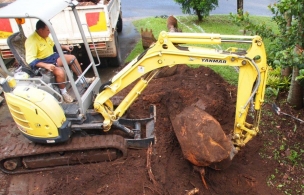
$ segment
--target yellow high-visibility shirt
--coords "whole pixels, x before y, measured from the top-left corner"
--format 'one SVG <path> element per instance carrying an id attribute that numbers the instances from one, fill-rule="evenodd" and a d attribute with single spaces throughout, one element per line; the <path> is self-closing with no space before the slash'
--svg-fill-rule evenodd
<path id="1" fill-rule="evenodd" d="M 48 57 L 54 53 L 53 48 L 54 44 L 53 40 L 49 37 L 48 37 L 45 39 L 39 36 L 36 31 L 33 34 L 28 37 L 25 43 L 26 55 L 26 62 L 29 64 L 35 60 L 38 59 L 43 59 Z"/>

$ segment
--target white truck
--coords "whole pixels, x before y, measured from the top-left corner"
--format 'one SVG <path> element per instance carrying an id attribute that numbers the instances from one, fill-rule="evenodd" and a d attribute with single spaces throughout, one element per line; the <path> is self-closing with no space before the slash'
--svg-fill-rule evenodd
<path id="1" fill-rule="evenodd" d="M 122 31 L 123 24 L 122 21 L 121 0 L 104 0 L 89 2 L 80 2 L 80 0 L 76 8 L 78 12 L 80 21 L 83 26 L 88 43 L 93 56 L 101 58 L 102 64 L 106 63 L 107 66 L 116 67 L 121 66 L 121 57 L 118 38 L 118 33 Z M 81 35 L 76 24 L 76 19 L 72 15 L 72 8 L 66 8 L 50 20 L 55 30 L 60 43 L 72 45 L 74 46 L 73 54 L 78 57 L 82 57 L 86 54 Z M 18 25 L 14 19 L 0 19 L 0 51 L 3 59 L 9 59 L 14 57 L 7 44 L 7 38 L 14 33 L 19 31 Z M 22 26 L 25 35 L 28 36 L 35 31 L 35 27 L 37 19 L 25 19 L 26 21 Z M 25 17 L 28 13 L 24 13 Z"/>

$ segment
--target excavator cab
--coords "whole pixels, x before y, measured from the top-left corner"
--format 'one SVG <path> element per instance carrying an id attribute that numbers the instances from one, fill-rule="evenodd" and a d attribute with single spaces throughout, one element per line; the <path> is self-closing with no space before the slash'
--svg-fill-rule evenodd
<path id="1" fill-rule="evenodd" d="M 119 157 L 125 157 L 127 153 L 127 148 L 147 148 L 154 140 L 155 106 L 151 106 L 148 117 L 144 119 L 129 119 L 125 117 L 117 118 L 112 117 L 113 122 L 111 128 L 106 128 L 104 116 L 95 110 L 93 104 L 95 99 L 102 89 L 102 83 L 94 60 L 83 28 L 76 9 L 77 1 L 56 0 L 52 1 L 44 0 L 18 0 L 0 9 L 0 18 L 11 19 L 16 19 L 19 31 L 12 34 L 7 39 L 9 47 L 20 67 L 15 71 L 11 71 L 0 56 L 0 67 L 8 74 L 8 78 L 0 78 L 0 83 L 4 90 L 5 99 L 12 117 L 21 133 L 31 142 L 21 151 L 15 150 L 13 144 L 7 143 L 7 148 L 10 152 L 1 151 L 0 160 L 0 168 L 8 174 L 25 172 L 21 169 L 25 168 L 38 171 L 42 168 L 65 165 L 70 159 L 69 155 L 62 159 L 62 153 L 70 154 L 75 152 L 81 154 L 88 153 L 82 163 L 113 160 Z M 66 75 L 66 88 L 76 101 L 69 103 L 64 102 L 56 83 L 51 73 L 44 70 L 33 71 L 25 61 L 25 51 L 24 44 L 26 37 L 21 26 L 25 22 L 29 22 L 34 26 L 38 19 L 43 21 L 48 27 L 58 53 L 62 60 Z M 78 27 L 79 33 L 83 41 L 89 64 L 83 68 L 82 74 L 76 78 L 71 71 L 64 57 L 56 31 L 52 25 L 52 18 L 67 8 L 71 9 Z M 55 155 L 60 153 L 61 157 L 56 158 L 56 163 L 49 163 L 50 159 L 42 157 L 45 153 Z M 95 77 L 94 81 L 89 84 L 81 82 L 81 78 L 88 74 Z M 107 109 L 114 107 L 120 102 L 120 98 L 112 97 Z M 46 151 L 45 144 L 50 145 Z M 37 156 L 39 160 L 32 159 Z M 37 10 L 37 5 L 41 5 Z"/>
<path id="2" fill-rule="evenodd" d="M 73 114 L 78 119 L 72 119 L 80 121 L 84 120 L 86 111 L 88 110 L 94 97 L 98 92 L 101 85 L 100 77 L 96 68 L 96 65 L 90 52 L 87 52 L 90 60 L 90 63 L 79 78 L 75 79 L 69 68 L 68 64 L 63 57 L 64 55 L 54 29 L 51 22 L 52 17 L 53 17 L 67 7 L 76 8 L 78 1 L 64 1 L 58 0 L 55 2 L 48 3 L 39 9 L 32 5 L 39 5 L 44 2 L 38 1 L 33 1 L 29 2 L 20 0 L 22 1 L 14 2 L 1 9 L 1 18 L 7 18 L 16 19 L 19 31 L 14 33 L 7 39 L 10 49 L 21 68 L 21 71 L 13 72 L 8 71 L 4 63 L 1 63 L 1 67 L 14 79 L 23 79 L 15 81 L 18 83 L 24 83 L 25 87 L 28 83 L 32 83 L 37 88 L 46 91 L 55 97 L 61 103 L 61 107 Z M 77 103 L 73 104 L 66 104 L 61 100 L 63 99 L 58 89 L 54 83 L 54 77 L 51 73 L 44 70 L 33 71 L 25 61 L 25 52 L 24 43 L 26 39 L 26 36 L 23 31 L 22 27 L 22 23 L 29 22 L 35 25 L 35 23 L 38 19 L 42 20 L 49 27 L 51 36 L 55 44 L 58 53 L 62 60 L 66 75 L 68 88 L 69 92 L 72 94 Z M 84 87 L 81 85 L 80 78 L 89 72 L 90 70 L 96 79 L 95 79 L 93 83 Z M 79 31 L 82 36 L 84 41 L 87 44 L 80 21 L 78 21 Z M 29 77 L 26 81 L 23 77 L 24 73 L 29 75 Z M 40 10 L 46 8 L 45 12 Z M 51 80 L 52 84 L 48 84 Z M 21 19 L 21 22 L 17 21 Z M 77 14 L 76 9 L 75 12 Z M 36 77 L 41 76 L 43 77 Z"/>

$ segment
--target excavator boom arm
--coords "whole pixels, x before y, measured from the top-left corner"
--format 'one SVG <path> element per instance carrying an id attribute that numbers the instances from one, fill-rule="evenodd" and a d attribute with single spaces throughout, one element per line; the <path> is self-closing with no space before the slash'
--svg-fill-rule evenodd
<path id="1" fill-rule="evenodd" d="M 237 100 L 235 115 L 235 122 L 233 134 L 233 139 L 234 145 L 238 148 L 245 145 L 251 138 L 257 134 L 259 122 L 261 105 L 264 101 L 264 95 L 268 68 L 264 44 L 259 36 L 240 36 L 198 33 L 172 33 L 162 31 L 156 43 L 131 62 L 108 82 L 97 96 L 94 102 L 94 109 L 103 115 L 104 119 L 104 129 L 110 129 L 113 122 L 122 116 L 129 107 L 145 88 L 149 82 L 158 72 L 162 67 L 171 67 L 178 64 L 209 65 L 231 66 L 239 68 L 239 72 Z M 139 78 L 137 83 L 116 109 L 114 110 L 113 106 L 109 99 L 116 94 L 129 85 Z M 245 43 L 251 45 L 246 51 L 233 48 L 224 51 L 210 47 L 210 45 L 225 43 Z M 255 116 L 254 124 L 249 124 L 246 121 L 250 101 L 254 102 Z"/>

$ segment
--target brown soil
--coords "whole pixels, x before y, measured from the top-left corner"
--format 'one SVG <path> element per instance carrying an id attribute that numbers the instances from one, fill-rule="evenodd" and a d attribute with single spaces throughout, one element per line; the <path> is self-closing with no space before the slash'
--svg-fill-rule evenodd
<path id="1" fill-rule="evenodd" d="M 270 105 L 265 104 L 263 108 L 262 122 L 260 127 L 261 133 L 250 142 L 237 154 L 228 168 L 221 171 L 217 171 L 210 168 L 205 168 L 205 177 L 206 185 L 204 185 L 199 174 L 183 156 L 182 150 L 171 125 L 170 115 L 178 114 L 185 106 L 200 102 L 208 113 L 218 120 L 226 134 L 230 133 L 233 128 L 234 119 L 235 97 L 236 87 L 228 84 L 218 75 L 208 68 L 202 67 L 195 69 L 188 68 L 187 66 L 179 65 L 176 75 L 154 79 L 144 92 L 128 111 L 129 116 L 137 118 L 146 117 L 149 104 L 155 104 L 157 108 L 156 137 L 156 144 L 152 147 L 151 155 L 148 154 L 148 150 L 129 150 L 127 159 L 120 159 L 110 162 L 72 166 L 51 171 L 11 176 L 0 173 L 0 194 L 6 194 L 75 195 L 112 194 L 118 195 L 131 194 L 154 194 L 183 195 L 196 188 L 200 191 L 196 194 L 246 194 L 251 195 L 262 194 L 272 195 L 284 194 L 277 189 L 278 184 L 283 183 L 293 188 L 299 189 L 298 187 L 303 181 L 303 171 L 295 167 L 290 167 L 272 158 L 274 149 L 279 148 L 284 138 L 290 145 L 303 139 L 303 126 L 290 118 L 273 114 Z M 0 136 L 4 137 L 17 131 L 9 117 L 2 117 Z M 284 174 L 269 184 L 269 176 L 275 173 L 275 169 Z M 284 111 L 296 113 L 286 105 L 282 104 Z M 271 139 L 275 143 L 270 147 L 264 147 Z M 279 156 L 287 156 L 286 152 L 282 151 Z M 296 116 L 304 118 L 303 112 Z M 21 135 L 13 134 L 21 139 L 23 139 Z M 3 105 L 0 111 L 6 111 Z M 270 130 L 276 130 L 276 133 L 270 133 Z M 151 169 L 147 169 L 147 165 L 151 165 Z M 264 153 L 264 158 L 261 157 L 260 153 Z M 297 124 L 297 131 L 293 128 Z M 119 94 L 124 94 L 128 89 Z"/>

